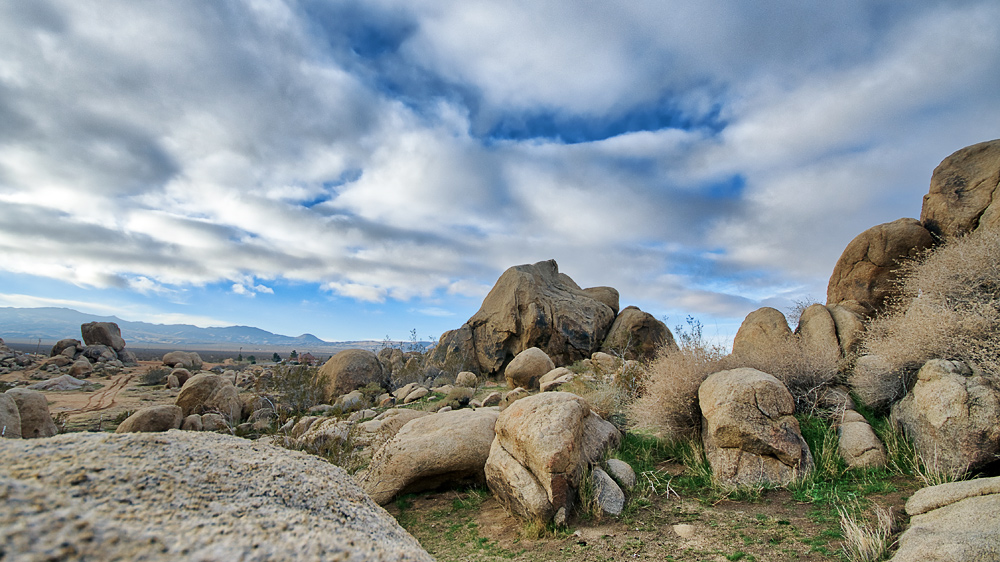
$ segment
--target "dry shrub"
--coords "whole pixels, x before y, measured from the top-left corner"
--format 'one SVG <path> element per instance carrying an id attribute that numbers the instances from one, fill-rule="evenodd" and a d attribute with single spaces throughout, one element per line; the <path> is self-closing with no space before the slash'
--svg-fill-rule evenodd
<path id="1" fill-rule="evenodd" d="M 842 547 L 845 558 L 851 562 L 876 562 L 884 559 L 891 544 L 894 522 L 891 510 L 874 503 L 870 508 L 858 505 L 837 507 L 840 518 L 842 533 L 844 538 Z M 868 516 L 867 520 L 858 515 L 865 512 Z"/>
<path id="2" fill-rule="evenodd" d="M 926 361 L 936 358 L 962 361 L 989 374 L 1000 374 L 1000 233 L 993 231 L 978 231 L 964 237 L 952 239 L 917 260 L 902 265 L 899 281 L 899 297 L 890 303 L 886 313 L 871 322 L 862 343 L 862 353 L 877 356 L 882 368 L 856 371 L 853 382 L 862 394 L 902 396 L 914 382 L 915 373 Z"/>
<path id="3" fill-rule="evenodd" d="M 796 334 L 767 346 L 759 346 L 751 350 L 725 358 L 726 368 L 750 367 L 772 375 L 785 385 L 795 400 L 796 412 L 812 414 L 822 407 L 821 400 L 827 389 L 838 381 L 840 355 L 836 350 L 809 348 Z"/>

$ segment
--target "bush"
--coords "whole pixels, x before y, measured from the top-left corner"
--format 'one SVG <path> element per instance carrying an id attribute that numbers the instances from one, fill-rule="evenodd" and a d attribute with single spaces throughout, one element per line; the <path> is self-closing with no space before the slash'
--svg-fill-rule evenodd
<path id="1" fill-rule="evenodd" d="M 891 302 L 885 313 L 871 322 L 862 342 L 862 353 L 877 357 L 881 368 L 856 371 L 853 381 L 860 394 L 885 395 L 902 397 L 913 384 L 917 370 L 928 360 L 936 358 L 962 361 L 985 374 L 1000 374 L 1000 233 L 991 231 L 977 231 L 964 237 L 952 239 L 916 260 L 902 265 L 899 280 L 899 296 Z"/>
<path id="2" fill-rule="evenodd" d="M 149 386 L 164 385 L 166 382 L 166 377 L 171 373 L 171 369 L 163 367 L 154 367 L 148 369 L 142 376 L 139 384 L 143 386 Z"/>
<path id="3" fill-rule="evenodd" d="M 258 379 L 256 391 L 260 394 L 273 394 L 277 395 L 279 403 L 292 412 L 298 413 L 305 412 L 310 408 L 323 402 L 326 385 L 326 377 L 319 375 L 319 368 L 303 365 L 277 365 L 269 376 L 263 376 Z"/>

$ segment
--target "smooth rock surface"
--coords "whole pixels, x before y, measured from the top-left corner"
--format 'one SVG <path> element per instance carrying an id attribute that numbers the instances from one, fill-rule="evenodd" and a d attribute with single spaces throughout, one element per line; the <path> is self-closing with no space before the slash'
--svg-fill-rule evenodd
<path id="1" fill-rule="evenodd" d="M 539 388 L 539 379 L 546 374 L 555 369 L 555 364 L 545 352 L 536 347 L 531 347 L 519 353 L 507 366 L 504 370 L 504 375 L 509 388 L 524 388 L 528 390 L 535 390 Z"/>
<path id="2" fill-rule="evenodd" d="M 47 400 L 40 391 L 21 388 L 13 388 L 6 391 L 7 395 L 14 399 L 17 407 L 21 423 L 20 433 L 22 438 L 29 439 L 48 437 L 58 434 L 58 429 L 53 420 L 50 413 Z"/>
<path id="3" fill-rule="evenodd" d="M 180 428 L 185 419 L 179 406 L 172 405 L 160 405 L 140 409 L 124 420 L 114 433 L 149 432 L 162 432 Z"/>

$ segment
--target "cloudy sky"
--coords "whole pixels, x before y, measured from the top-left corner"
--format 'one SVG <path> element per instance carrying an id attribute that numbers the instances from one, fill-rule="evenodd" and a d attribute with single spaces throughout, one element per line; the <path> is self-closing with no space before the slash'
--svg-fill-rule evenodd
<path id="1" fill-rule="evenodd" d="M 465 322 L 506 267 L 552 258 L 582 286 L 609 285 L 620 290 L 623 305 L 635 304 L 676 326 L 690 314 L 702 320 L 709 335 L 730 336 L 746 313 L 764 304 L 788 309 L 794 301 L 825 300 L 825 286 L 839 253 L 856 234 L 875 224 L 917 215 L 933 169 L 945 156 L 964 146 L 1000 136 L 1000 2 L 983 1 L 783 1 L 399 0 L 89 1 L 12 0 L 0 3 L 0 306 L 64 306 L 130 320 L 207 325 L 247 324 L 291 336 L 307 332 L 330 340 L 438 335 Z"/>

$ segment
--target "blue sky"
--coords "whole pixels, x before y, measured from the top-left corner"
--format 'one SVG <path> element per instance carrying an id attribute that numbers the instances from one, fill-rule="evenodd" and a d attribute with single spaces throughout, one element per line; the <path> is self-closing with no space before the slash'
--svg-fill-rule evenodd
<path id="1" fill-rule="evenodd" d="M 233 1 L 16 1 L 0 3 L 0 306 L 65 306 L 137 321 L 252 326 L 292 336 L 307 332 L 331 340 L 432 337 L 464 323 L 505 268 L 552 258 L 582 286 L 610 285 L 620 290 L 623 305 L 634 304 L 675 326 L 691 314 L 705 323 L 707 333 L 726 340 L 748 312 L 763 305 L 789 309 L 795 301 L 825 300 L 825 286 L 838 255 L 854 236 L 874 224 L 917 215 L 933 169 L 944 157 L 963 146 L 1000 137 L 1000 5 L 993 1 L 673 2 L 377 0 L 356 1 L 260 0 Z"/>

